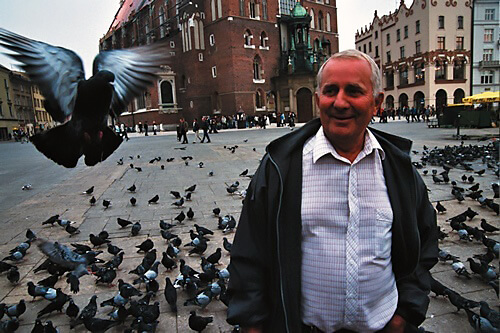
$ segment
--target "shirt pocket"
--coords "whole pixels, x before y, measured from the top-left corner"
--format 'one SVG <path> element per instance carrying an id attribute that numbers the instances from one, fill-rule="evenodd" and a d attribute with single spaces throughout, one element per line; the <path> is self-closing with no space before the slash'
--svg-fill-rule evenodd
<path id="1" fill-rule="evenodd" d="M 376 235 L 376 258 L 389 259 L 391 255 L 392 241 L 392 233 L 393 213 L 391 209 L 383 209 L 376 209 Z"/>

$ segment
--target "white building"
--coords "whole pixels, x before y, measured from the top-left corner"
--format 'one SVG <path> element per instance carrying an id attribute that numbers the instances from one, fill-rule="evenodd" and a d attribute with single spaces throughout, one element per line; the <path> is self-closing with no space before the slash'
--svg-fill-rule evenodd
<path id="1" fill-rule="evenodd" d="M 498 91 L 500 82 L 500 54 L 499 50 L 500 44 L 499 9 L 500 0 L 474 0 L 474 7 L 473 30 L 473 89 L 472 94 L 476 94 L 488 91 Z"/>
<path id="2" fill-rule="evenodd" d="M 383 85 L 386 96 L 384 106 L 398 108 L 406 105 L 419 108 L 428 105 L 435 105 L 439 110 L 444 105 L 460 102 L 463 97 L 470 95 L 470 62 L 472 1 L 460 0 L 449 1 L 445 0 L 416 0 L 408 7 L 403 0 L 396 11 L 379 17 L 376 11 L 372 22 L 356 33 L 355 40 L 356 48 L 372 56 L 380 67 L 383 78 Z"/>

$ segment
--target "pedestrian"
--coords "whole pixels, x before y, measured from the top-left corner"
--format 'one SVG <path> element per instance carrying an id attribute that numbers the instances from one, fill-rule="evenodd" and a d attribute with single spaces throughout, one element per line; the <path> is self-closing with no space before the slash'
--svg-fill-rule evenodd
<path id="1" fill-rule="evenodd" d="M 153 135 L 157 135 L 157 126 L 155 121 L 153 121 Z"/>
<path id="2" fill-rule="evenodd" d="M 122 123 L 120 124 L 121 132 L 122 137 L 126 139 L 127 142 L 129 139 L 127 131 L 128 128 L 126 127 L 124 123 Z"/>
<path id="3" fill-rule="evenodd" d="M 139 133 L 141 133 L 142 135 L 143 130 L 143 126 L 142 122 L 139 122 L 138 125 L 139 129 Z"/>
<path id="4" fill-rule="evenodd" d="M 144 127 L 145 136 L 148 136 L 148 122 L 146 121 L 145 120 Z"/>
<path id="5" fill-rule="evenodd" d="M 408 124 L 410 121 L 410 110 L 408 106 L 404 106 L 403 108 L 405 117 L 407 121 Z"/>
<path id="6" fill-rule="evenodd" d="M 179 129 L 180 127 L 180 136 L 182 140 L 182 144 L 188 144 L 187 134 L 188 128 L 188 124 L 182 116 L 180 119 Z"/>
<path id="7" fill-rule="evenodd" d="M 208 118 L 209 117 L 206 116 L 202 117 L 201 129 L 203 130 L 203 137 L 200 142 L 203 143 L 204 143 L 205 139 L 207 139 L 207 143 L 209 143 L 211 142 L 210 138 L 208 134 L 209 124 Z"/>
<path id="8" fill-rule="evenodd" d="M 231 260 L 228 268 L 231 277 L 228 287 L 229 304 L 226 321 L 249 332 L 417 332 L 417 327 L 426 317 L 430 287 L 430 270 L 438 260 L 436 214 L 428 198 L 424 182 L 412 166 L 409 152 L 412 144 L 409 140 L 368 128 L 369 120 L 383 101 L 383 91 L 378 65 L 367 55 L 354 49 L 333 54 L 318 71 L 315 99 L 320 117 L 309 122 L 299 129 L 270 143 L 262 160 L 249 185 L 231 251 Z"/>
<path id="9" fill-rule="evenodd" d="M 201 143 L 201 138 L 199 134 L 200 127 L 198 122 L 197 119 L 198 118 L 194 118 L 192 126 L 193 131 L 195 134 L 195 141 L 194 139 L 193 143 L 196 143 L 196 139 L 198 139 Z"/>
<path id="10" fill-rule="evenodd" d="M 296 116 L 294 112 L 290 112 L 289 117 L 289 127 L 295 127 L 295 120 Z"/>

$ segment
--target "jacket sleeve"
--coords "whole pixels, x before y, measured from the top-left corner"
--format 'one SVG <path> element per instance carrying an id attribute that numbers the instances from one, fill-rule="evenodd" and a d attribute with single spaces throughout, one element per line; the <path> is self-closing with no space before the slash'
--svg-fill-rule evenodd
<path id="1" fill-rule="evenodd" d="M 230 279 L 227 292 L 229 299 L 229 304 L 227 312 L 227 322 L 233 325 L 237 324 L 243 327 L 256 326 L 265 321 L 269 314 L 269 303 L 266 299 L 266 278 L 269 266 L 267 259 L 270 254 L 267 248 L 267 220 L 266 198 L 267 194 L 265 165 L 267 159 L 264 157 L 260 166 L 253 177 L 247 192 L 231 251 L 231 259 L 228 268 L 230 275 Z"/>
<path id="2" fill-rule="evenodd" d="M 397 281 L 398 295 L 398 303 L 396 313 L 400 315 L 408 322 L 418 327 L 424 321 L 429 303 L 428 295 L 430 291 L 430 270 L 437 262 L 438 249 L 437 222 L 436 213 L 428 198 L 427 189 L 423 181 L 414 168 L 414 176 L 416 179 L 416 210 L 418 231 L 420 242 L 420 250 L 419 261 L 415 270 L 412 274 L 402 278 Z"/>

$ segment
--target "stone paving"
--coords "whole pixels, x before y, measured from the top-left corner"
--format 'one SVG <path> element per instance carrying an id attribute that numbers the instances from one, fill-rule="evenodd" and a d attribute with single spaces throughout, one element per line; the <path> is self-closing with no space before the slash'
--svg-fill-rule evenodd
<path id="1" fill-rule="evenodd" d="M 194 223 L 216 230 L 217 220 L 212 213 L 212 208 L 221 207 L 221 215 L 232 214 L 238 219 L 241 208 L 241 196 L 226 194 L 225 186 L 239 180 L 241 190 L 247 186 L 250 178 L 238 176 L 246 168 L 250 175 L 254 172 L 268 142 L 290 131 L 289 128 L 269 128 L 265 131 L 260 129 L 225 131 L 211 136 L 212 143 L 180 145 L 171 132 L 145 138 L 135 134 L 106 161 L 92 168 L 81 167 L 69 178 L 0 212 L 0 222 L 5 231 L 0 234 L 0 253 L 5 254 L 23 240 L 26 229 L 31 228 L 41 237 L 66 243 L 75 242 L 89 244 L 88 235 L 104 230 L 109 232 L 112 243 L 125 249 L 125 258 L 117 277 L 131 282 L 132 275 L 126 274 L 142 260 L 143 255 L 136 253 L 133 247 L 148 238 L 154 241 L 160 258 L 167 245 L 160 235 L 158 224 L 160 219 L 171 220 L 181 211 L 192 207 L 195 214 L 194 221 L 186 221 L 172 230 L 187 244 L 190 231 Z M 450 236 L 439 245 L 464 261 L 473 254 L 482 253 L 483 246 L 476 242 L 460 242 L 445 220 L 471 207 L 481 214 L 466 224 L 477 226 L 481 217 L 498 226 L 498 216 L 469 198 L 461 205 L 451 198 L 451 185 L 434 185 L 430 176 L 424 176 L 431 201 L 441 200 L 448 210 L 446 214 L 437 216 L 439 223 Z M 39 250 L 32 246 L 25 258 L 18 264 L 22 279 L 17 286 L 11 285 L 5 277 L 0 278 L 0 301 L 11 305 L 23 298 L 28 301 L 28 309 L 21 319 L 20 332 L 30 332 L 37 312 L 49 303 L 44 300 L 31 301 L 26 285 L 28 281 L 41 281 L 49 273 L 33 273 L 33 269 L 44 259 Z M 459 144 L 451 139 L 454 129 L 427 129 L 424 123 L 412 124 L 395 122 L 387 124 L 374 123 L 374 127 L 414 139 L 414 148 L 420 153 L 412 156 L 415 162 L 419 159 L 423 143 L 430 147 Z M 455 308 L 443 297 L 431 298 L 431 303 L 424 326 L 430 332 L 472 332 L 464 312 L 455 313 Z M 459 278 L 452 270 L 450 264 L 438 263 L 433 270 L 435 278 L 468 298 L 486 301 L 495 306 L 499 305 L 498 298 L 489 286 L 474 275 L 470 281 Z M 166 275 L 174 280 L 179 271 L 167 272 L 160 264 L 160 290 L 155 298 L 160 302 L 162 312 L 157 332 L 189 332 L 187 316 L 194 306 L 182 306 L 186 296 L 184 292 L 179 292 L 179 313 L 175 315 L 169 312 L 163 293 Z M 95 277 L 86 276 L 81 279 L 81 292 L 72 296 L 79 307 L 83 308 L 93 294 L 98 295 L 98 304 L 114 295 L 117 288 L 94 284 Z M 225 307 L 220 301 L 212 301 L 204 311 L 196 309 L 199 314 L 214 316 L 214 323 L 208 326 L 206 332 L 228 332 L 232 329 L 225 321 Z M 41 226 L 41 222 L 55 214 L 75 222 L 82 232 L 72 238 L 59 226 Z M 191 201 L 185 203 L 183 209 L 170 205 L 175 199 L 168 193 L 172 190 L 181 191 L 194 184 L 198 184 Z M 142 229 L 138 236 L 132 237 L 129 229 L 120 229 L 116 221 L 117 217 L 141 222 Z M 475 177 L 488 197 L 492 197 L 491 183 L 498 180 L 489 170 L 483 177 Z M 231 242 L 234 234 L 223 235 L 219 229 L 211 239 L 205 254 L 212 254 L 217 247 L 222 247 L 222 237 L 226 235 Z M 65 314 L 54 314 L 43 318 L 52 320 L 62 332 L 69 332 L 69 321 Z M 498 135 L 498 129 L 465 130 L 461 132 L 470 136 Z M 184 247 L 182 257 L 195 269 L 199 269 L 199 256 L 188 257 Z M 91 197 L 81 193 L 93 185 L 97 204 L 91 207 L 88 201 Z M 62 279 L 55 285 L 70 295 L 69 285 Z M 462 170 L 451 170 L 450 179 L 457 179 L 466 172 Z M 226 267 L 229 261 L 229 254 L 224 249 L 221 267 Z M 147 201 L 158 193 L 160 198 L 157 204 L 148 205 Z M 105 318 L 110 308 L 99 308 L 98 317 Z M 126 189 L 134 183 L 138 188 L 135 194 L 127 193 Z M 111 200 L 112 206 L 105 210 L 102 204 L 103 199 Z M 179 157 L 194 156 L 187 166 Z M 239 145 L 234 154 L 223 147 Z M 148 163 L 157 155 L 163 157 L 160 162 Z M 132 207 L 129 201 L 133 195 L 139 203 Z M 130 163 L 142 168 L 142 173 L 130 167 Z M 105 252 L 101 257 L 108 260 L 112 256 Z M 121 156 L 125 165 L 115 164 Z M 85 332 L 84 326 L 80 326 L 74 331 Z M 173 156 L 175 161 L 168 163 L 164 160 Z M 122 326 L 109 331 L 122 332 Z M 476 139 L 464 143 L 478 144 Z M 211 169 L 215 176 L 207 176 Z M 199 168 L 199 162 L 204 162 L 203 168 Z M 499 239 L 498 233 L 491 238 Z M 174 148 L 186 147 L 183 151 Z M 17 187 L 11 191 L 20 191 Z"/>

